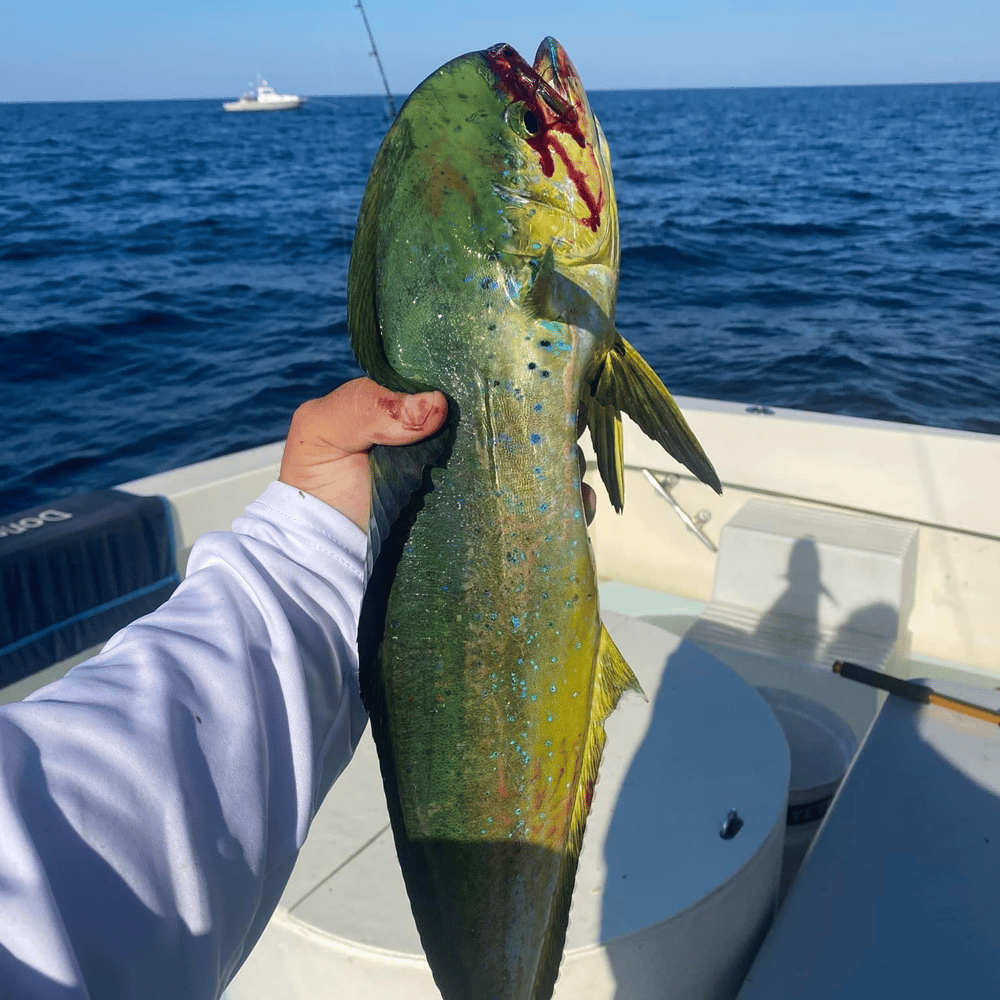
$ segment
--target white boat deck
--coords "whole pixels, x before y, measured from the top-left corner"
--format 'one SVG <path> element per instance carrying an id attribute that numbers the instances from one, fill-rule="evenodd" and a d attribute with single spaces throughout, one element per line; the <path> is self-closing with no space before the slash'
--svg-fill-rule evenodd
<path id="1" fill-rule="evenodd" d="M 843 1000 L 856 997 L 905 998 L 1000 995 L 1000 923 L 996 893 L 1000 882 L 1000 727 L 944 708 L 891 698 L 882 710 L 797 876 L 794 888 L 780 912 L 739 994 L 740 1000 L 769 1000 L 805 996 L 813 1000 Z M 937 681 L 933 687 L 942 694 L 967 699 L 1000 712 L 1000 692 Z"/>

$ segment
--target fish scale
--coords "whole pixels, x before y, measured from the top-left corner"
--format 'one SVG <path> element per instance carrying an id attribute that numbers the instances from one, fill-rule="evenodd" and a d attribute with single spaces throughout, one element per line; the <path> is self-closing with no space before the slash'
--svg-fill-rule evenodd
<path id="1" fill-rule="evenodd" d="M 617 214 L 606 142 L 569 58 L 554 39 L 544 40 L 531 67 L 507 44 L 458 58 L 435 72 L 410 95 L 376 157 L 360 212 L 349 279 L 349 319 L 355 356 L 373 379 L 397 390 L 440 389 L 450 399 L 447 427 L 432 441 L 372 451 L 373 506 L 368 579 L 359 628 L 361 686 L 377 747 L 396 848 L 422 945 L 444 1000 L 548 1000 L 558 972 L 579 852 L 604 741 L 603 721 L 626 689 L 639 686 L 600 621 L 596 580 L 583 509 L 576 443 L 581 413 L 592 431 L 600 470 L 616 508 L 623 502 L 620 409 L 627 409 L 645 430 L 717 487 L 718 479 L 666 390 L 613 327 L 619 256 Z"/>

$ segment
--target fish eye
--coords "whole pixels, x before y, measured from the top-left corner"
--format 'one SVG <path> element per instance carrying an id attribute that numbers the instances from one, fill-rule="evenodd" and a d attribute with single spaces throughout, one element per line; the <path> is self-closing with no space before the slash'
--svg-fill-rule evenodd
<path id="1" fill-rule="evenodd" d="M 526 106 L 525 102 L 516 102 L 508 106 L 504 116 L 507 123 L 513 130 L 523 137 L 530 138 L 537 136 L 541 129 L 541 124 L 536 113 Z"/>

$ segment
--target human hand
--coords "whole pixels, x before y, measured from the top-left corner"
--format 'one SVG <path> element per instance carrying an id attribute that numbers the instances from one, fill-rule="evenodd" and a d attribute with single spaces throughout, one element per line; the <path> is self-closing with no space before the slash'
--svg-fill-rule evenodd
<path id="1" fill-rule="evenodd" d="M 363 530 L 367 532 L 370 516 L 370 482 L 368 452 L 375 444 L 400 445 L 412 443 L 434 434 L 444 423 L 448 410 L 447 400 L 440 391 L 410 395 L 390 391 L 365 377 L 344 384 L 326 396 L 305 402 L 295 411 L 284 448 L 279 476 L 280 481 L 314 495 L 345 515 Z M 585 516 L 588 524 L 593 520 L 596 507 L 596 495 L 588 483 L 581 486 Z M 582 451 L 577 448 L 581 479 L 586 469 Z"/>
<path id="2" fill-rule="evenodd" d="M 279 480 L 315 496 L 343 514 L 365 532 L 369 527 L 371 486 L 368 453 L 375 444 L 404 445 L 429 437 L 442 427 L 449 411 L 446 398 L 440 391 L 410 395 L 391 391 L 366 378 L 359 378 L 342 385 L 325 397 L 305 402 L 294 412 L 282 457 Z"/>

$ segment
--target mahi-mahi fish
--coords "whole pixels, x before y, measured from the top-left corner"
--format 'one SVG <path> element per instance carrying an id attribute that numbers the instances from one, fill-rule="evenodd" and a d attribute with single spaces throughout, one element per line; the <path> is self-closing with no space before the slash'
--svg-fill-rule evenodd
<path id="1" fill-rule="evenodd" d="M 600 622 L 595 571 L 588 541 L 576 447 L 578 427 L 589 426 L 602 477 L 616 510 L 624 503 L 621 410 L 711 487 L 720 489 L 715 472 L 661 381 L 614 327 L 619 257 L 618 219 L 607 144 L 575 69 L 559 43 L 548 37 L 530 66 L 506 43 L 460 57 L 437 70 L 411 94 L 378 150 L 360 210 L 349 277 L 349 319 L 354 355 L 372 378 L 395 391 L 442 390 L 450 402 L 445 431 L 426 443 L 374 450 L 368 584 L 358 633 L 362 692 L 377 748 L 399 861 L 424 950 L 444 1000 L 548 1000 L 553 990 L 564 945 L 578 858 L 605 737 L 603 721 L 636 679 Z"/>

